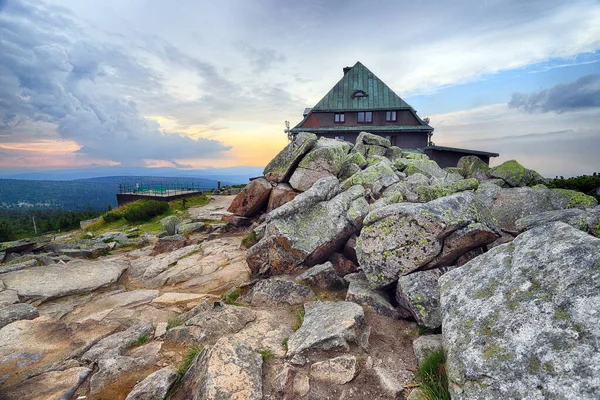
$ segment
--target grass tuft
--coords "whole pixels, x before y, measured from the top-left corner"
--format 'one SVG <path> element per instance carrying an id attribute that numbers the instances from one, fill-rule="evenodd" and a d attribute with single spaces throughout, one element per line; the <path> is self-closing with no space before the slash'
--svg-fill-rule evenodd
<path id="1" fill-rule="evenodd" d="M 296 331 L 302 326 L 304 320 L 305 312 L 304 307 L 300 308 L 299 308 L 296 314 L 296 320 L 292 327 L 293 330 Z"/>
<path id="2" fill-rule="evenodd" d="M 186 353 L 183 358 L 181 362 L 177 365 L 177 372 L 181 378 L 186 374 L 195 358 L 204 348 L 201 346 L 192 346 Z"/>
<path id="3" fill-rule="evenodd" d="M 250 233 L 243 238 L 241 243 L 243 247 L 248 248 L 249 248 L 255 245 L 258 241 L 257 234 L 253 231 L 250 232 Z"/>
<path id="4" fill-rule="evenodd" d="M 281 343 L 283 347 L 284 347 L 287 352 L 288 348 L 288 344 L 289 338 L 287 337 L 281 340 L 283 341 Z"/>
<path id="5" fill-rule="evenodd" d="M 165 329 L 169 330 L 175 327 L 180 326 L 182 325 L 183 321 L 181 321 L 177 316 L 169 318 L 169 319 L 167 323 L 167 328 Z"/>
<path id="6" fill-rule="evenodd" d="M 258 350 L 258 353 L 261 354 L 264 363 L 270 359 L 274 358 L 275 356 L 271 351 L 267 349 L 262 349 L 264 350 Z"/>
<path id="7" fill-rule="evenodd" d="M 242 305 L 242 304 L 236 301 L 240 296 L 241 292 L 239 288 L 237 288 L 230 290 L 224 294 L 222 298 L 224 303 L 226 304 L 238 306 Z"/>
<path id="8" fill-rule="evenodd" d="M 421 362 L 417 370 L 416 375 L 419 380 L 419 389 L 424 396 L 430 400 L 450 400 L 450 395 L 448 389 L 448 381 L 445 369 L 445 357 L 442 349 L 431 353 Z"/>
<path id="9" fill-rule="evenodd" d="M 137 347 L 142 345 L 148 342 L 149 340 L 148 336 L 147 335 L 143 335 L 133 342 L 131 343 L 129 347 Z"/>

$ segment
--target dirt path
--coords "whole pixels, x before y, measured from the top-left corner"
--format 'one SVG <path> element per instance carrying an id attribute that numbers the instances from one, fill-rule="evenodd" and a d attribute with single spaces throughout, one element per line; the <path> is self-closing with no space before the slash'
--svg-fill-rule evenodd
<path id="1" fill-rule="evenodd" d="M 189 212 L 192 217 L 197 218 L 207 219 L 220 220 L 222 215 L 229 214 L 227 210 L 235 197 L 235 195 L 218 195 L 216 196 L 209 196 L 210 201 L 207 205 L 203 206 L 195 207 L 190 207 Z"/>

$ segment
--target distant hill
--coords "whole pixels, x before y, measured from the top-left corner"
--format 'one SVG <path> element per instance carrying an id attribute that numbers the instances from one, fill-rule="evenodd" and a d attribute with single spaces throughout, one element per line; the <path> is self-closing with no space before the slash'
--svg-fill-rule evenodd
<path id="1" fill-rule="evenodd" d="M 134 176 L 108 176 L 87 179 L 67 180 L 36 180 L 14 179 L 0 179 L 0 208 L 7 209 L 52 209 L 75 210 L 105 210 L 108 206 L 117 207 L 116 195 L 119 191 L 119 185 L 124 184 L 146 186 L 161 184 L 176 184 L 200 186 L 205 189 L 215 189 L 218 181 L 206 178 L 180 177 Z M 234 181 L 221 180 L 221 185 L 234 184 L 238 182 Z"/>
<path id="2" fill-rule="evenodd" d="M 263 167 L 247 167 L 209 168 L 205 169 L 187 170 L 172 168 L 151 168 L 114 166 L 116 167 L 102 167 L 78 169 L 44 170 L 39 171 L 35 170 L 8 170 L 0 171 L 0 178 L 4 178 L 30 180 L 50 180 L 59 181 L 85 179 L 103 177 L 126 176 L 161 177 L 190 178 L 200 178 L 226 182 L 230 184 L 235 184 L 248 183 L 248 179 L 252 177 L 261 176 L 263 171 Z"/>

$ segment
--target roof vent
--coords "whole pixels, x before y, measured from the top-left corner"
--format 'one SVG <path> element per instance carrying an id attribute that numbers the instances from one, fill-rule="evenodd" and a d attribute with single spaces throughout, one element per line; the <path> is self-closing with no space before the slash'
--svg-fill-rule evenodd
<path id="1" fill-rule="evenodd" d="M 349 66 L 345 67 L 344 66 L 343 71 L 344 75 L 345 75 L 349 72 L 352 67 L 347 67 Z"/>

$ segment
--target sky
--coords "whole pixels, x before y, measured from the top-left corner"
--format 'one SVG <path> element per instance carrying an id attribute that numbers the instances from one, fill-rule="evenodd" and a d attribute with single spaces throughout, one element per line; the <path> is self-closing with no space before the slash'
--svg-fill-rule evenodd
<path id="1" fill-rule="evenodd" d="M 491 164 L 514 159 L 548 177 L 600 173 L 600 1 L 596 0 L 436 0 L 430 1 L 278 0 L 168 1 L 158 0 L 0 0 L 0 170 L 71 168 L 98 166 L 133 166 L 191 168 L 243 166 L 263 166 L 287 144 L 283 121 L 300 122 L 303 110 L 316 104 L 342 76 L 342 68 L 361 62 L 425 117 L 430 117 L 435 144 L 501 153 Z"/>

